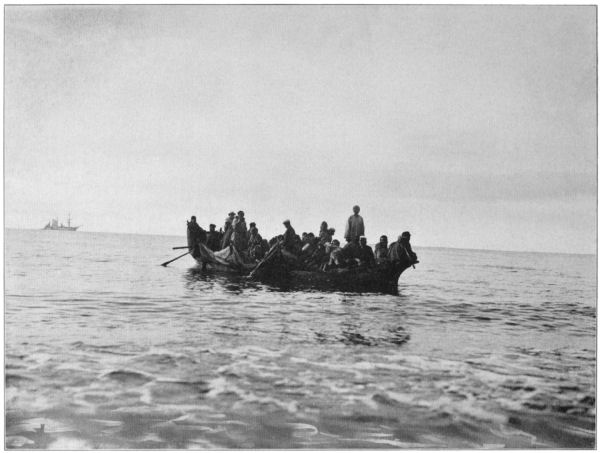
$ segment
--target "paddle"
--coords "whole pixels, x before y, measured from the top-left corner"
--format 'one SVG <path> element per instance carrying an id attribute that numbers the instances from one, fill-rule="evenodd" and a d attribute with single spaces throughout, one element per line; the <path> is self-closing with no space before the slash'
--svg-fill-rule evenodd
<path id="1" fill-rule="evenodd" d="M 175 247 L 171 248 L 174 250 L 183 249 L 190 248 L 187 246 L 181 246 L 179 247 Z"/>
<path id="2" fill-rule="evenodd" d="M 248 278 L 252 278 L 256 271 L 266 262 L 273 256 L 274 256 L 276 251 L 280 250 L 280 243 L 278 242 L 257 265 L 248 276 Z"/>
<path id="3" fill-rule="evenodd" d="M 165 267 L 170 263 L 178 259 L 191 253 L 191 251 L 189 251 L 169 261 L 163 263 L 160 265 Z"/>

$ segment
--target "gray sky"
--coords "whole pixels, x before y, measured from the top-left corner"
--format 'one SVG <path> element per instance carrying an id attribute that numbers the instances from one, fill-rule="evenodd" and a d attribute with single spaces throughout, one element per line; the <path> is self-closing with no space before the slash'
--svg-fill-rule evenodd
<path id="1" fill-rule="evenodd" d="M 68 213 L 87 231 L 184 234 L 186 218 L 194 213 L 203 227 L 212 222 L 221 227 L 228 211 L 244 209 L 248 221 L 256 221 L 264 237 L 283 231 L 282 221 L 289 217 L 297 232 L 316 231 L 324 219 L 341 234 L 353 204 L 360 204 L 369 242 L 410 229 L 413 245 L 594 253 L 596 248 L 597 191 L 596 102 L 596 10 L 594 6 L 258 6 L 135 6 L 9 6 L 5 8 L 5 226 L 40 229 L 54 215 L 65 221 Z"/>

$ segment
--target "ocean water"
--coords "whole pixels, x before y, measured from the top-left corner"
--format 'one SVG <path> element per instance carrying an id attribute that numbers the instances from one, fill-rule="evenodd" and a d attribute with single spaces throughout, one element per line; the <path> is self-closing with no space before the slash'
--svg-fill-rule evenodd
<path id="1" fill-rule="evenodd" d="M 421 262 L 400 277 L 398 294 L 361 294 L 316 290 L 288 291 L 236 277 L 200 272 L 189 255 L 164 268 L 158 264 L 182 253 L 170 247 L 185 245 L 184 237 L 131 235 L 6 229 L 5 234 L 5 447 L 31 449 L 134 449 L 303 448 L 315 449 L 478 448 L 591 448 L 595 447 L 596 291 L 596 256 L 586 255 L 546 254 L 422 248 L 415 235 L 412 242 Z"/>

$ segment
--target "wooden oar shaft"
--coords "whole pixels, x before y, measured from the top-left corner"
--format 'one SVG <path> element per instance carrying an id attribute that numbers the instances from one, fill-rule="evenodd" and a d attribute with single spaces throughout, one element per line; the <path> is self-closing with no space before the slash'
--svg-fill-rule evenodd
<path id="1" fill-rule="evenodd" d="M 160 265 L 165 267 L 170 263 L 178 259 L 191 253 L 191 251 L 189 251 L 169 261 L 163 263 Z"/>
<path id="2" fill-rule="evenodd" d="M 276 251 L 279 250 L 280 245 L 276 244 L 267 254 L 257 265 L 252 271 L 249 275 L 249 277 L 253 277 L 254 273 L 266 262 L 273 256 L 274 256 Z"/>
<path id="3" fill-rule="evenodd" d="M 172 247 L 173 250 L 184 249 L 190 248 L 187 246 L 180 246 L 178 247 Z"/>

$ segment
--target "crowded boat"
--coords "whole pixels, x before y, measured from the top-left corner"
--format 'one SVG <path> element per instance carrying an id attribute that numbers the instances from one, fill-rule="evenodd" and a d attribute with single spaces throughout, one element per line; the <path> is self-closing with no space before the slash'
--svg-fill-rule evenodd
<path id="1" fill-rule="evenodd" d="M 353 206 L 353 213 L 346 221 L 343 238 L 346 243 L 342 246 L 339 239 L 335 238 L 336 230 L 325 221 L 321 222 L 318 233 L 308 232 L 297 234 L 289 219 L 284 220 L 281 234 L 268 239 L 262 237 L 255 221 L 247 224 L 244 211 L 230 212 L 225 220 L 224 225 L 217 230 L 215 224 L 210 224 L 208 230 L 201 227 L 193 215 L 187 223 L 188 250 L 197 261 L 205 268 L 209 265 L 217 265 L 255 272 L 267 268 L 270 262 L 284 262 L 286 269 L 325 273 L 339 272 L 350 269 L 356 272 L 373 270 L 374 269 L 408 267 L 418 263 L 417 256 L 412 249 L 410 241 L 410 232 L 405 231 L 398 236 L 397 240 L 388 245 L 388 237 L 383 234 L 373 248 L 368 243 L 365 233 L 365 222 L 361 215 L 359 206 Z"/>

